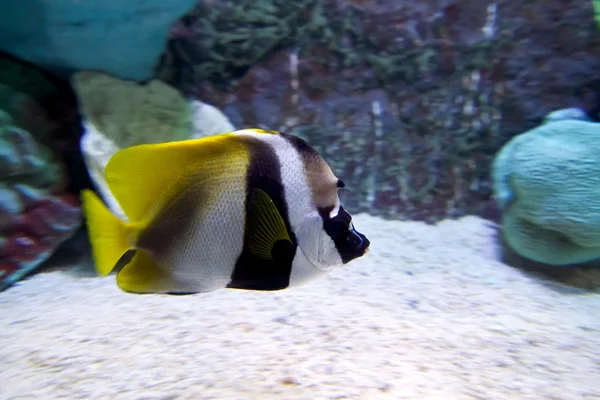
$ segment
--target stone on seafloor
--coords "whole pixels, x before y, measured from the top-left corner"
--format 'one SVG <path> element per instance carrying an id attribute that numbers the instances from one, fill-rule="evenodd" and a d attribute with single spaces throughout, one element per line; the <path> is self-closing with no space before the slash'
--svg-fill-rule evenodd
<path id="1" fill-rule="evenodd" d="M 85 131 L 80 143 L 81 149 L 88 173 L 98 191 L 106 203 L 110 210 L 121 218 L 126 219 L 124 212 L 117 201 L 111 193 L 106 181 L 104 170 L 109 160 L 119 149 L 115 142 L 97 130 L 94 125 L 86 121 L 83 122 Z"/>
<path id="2" fill-rule="evenodd" d="M 230 132 L 236 129 L 226 116 L 217 108 L 211 105 L 197 101 L 192 101 L 194 127 L 190 138 L 198 138 L 217 134 Z"/>
<path id="3" fill-rule="evenodd" d="M 0 290 L 4 289 L 31 272 L 50 256 L 57 247 L 74 233 L 80 225 L 81 215 L 78 200 L 75 196 L 65 193 L 64 189 L 66 177 L 62 164 L 56 160 L 52 151 L 38 142 L 26 131 L 16 126 L 10 115 L 0 110 Z"/>
<path id="4" fill-rule="evenodd" d="M 84 1 L 64 0 L 36 0 L 35 2 L 23 1 L 3 1 L 0 12 L 0 50 L 58 73 L 68 73 L 79 70 L 94 70 L 104 72 L 121 78 L 142 81 L 152 78 L 155 66 L 163 50 L 171 24 L 193 8 L 197 0 L 88 0 Z"/>
<path id="5" fill-rule="evenodd" d="M 600 67 L 600 36 L 588 1 L 573 2 L 565 14 L 562 0 L 549 0 L 545 2 L 401 0 L 360 1 L 350 0 L 297 1 L 199 0 L 195 11 L 179 21 L 157 74 L 186 94 L 219 107 L 237 128 L 251 126 L 281 130 L 307 138 L 348 185 L 340 194 L 349 209 L 394 218 L 432 221 L 469 214 L 484 215 L 493 206 L 490 167 L 495 153 L 511 137 L 537 125 L 549 111 L 568 105 L 589 108 Z"/>
<path id="6" fill-rule="evenodd" d="M 562 113 L 553 112 L 549 121 L 510 140 L 496 155 L 493 165 L 493 181 L 495 198 L 502 210 L 502 228 L 504 240 L 513 251 L 530 260 L 551 265 L 565 265 L 586 263 L 600 259 L 600 192 L 600 124 L 580 119 L 580 113 L 570 113 L 574 117 L 568 120 L 562 112 L 564 119 L 554 119 Z"/>
<path id="7" fill-rule="evenodd" d="M 85 132 L 81 140 L 80 146 L 89 173 L 96 187 L 111 210 L 122 218 L 126 218 L 121 208 L 107 186 L 104 171 L 109 160 L 118 150 L 138 144 L 167 142 L 217 134 L 232 131 L 233 127 L 226 117 L 216 108 L 199 102 L 189 102 L 177 90 L 161 81 L 155 80 L 145 84 L 120 80 L 100 73 L 90 72 L 81 72 L 74 74 L 72 81 L 84 119 Z"/>

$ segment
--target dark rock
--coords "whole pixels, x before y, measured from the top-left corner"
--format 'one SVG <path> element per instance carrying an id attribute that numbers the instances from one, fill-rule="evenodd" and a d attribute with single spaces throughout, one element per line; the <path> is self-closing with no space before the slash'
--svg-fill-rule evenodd
<path id="1" fill-rule="evenodd" d="M 600 88 L 597 72 L 600 67 L 600 39 L 590 0 L 560 0 L 515 2 L 501 0 L 494 3 L 477 0 L 419 1 L 382 0 L 226 1 L 217 2 L 205 0 L 175 28 L 158 75 L 190 95 L 220 107 L 237 127 L 256 127 L 281 130 L 308 139 L 348 184 L 342 195 L 348 209 L 389 217 L 430 221 L 470 214 L 496 217 L 491 201 L 490 163 L 497 150 L 513 136 L 533 127 L 551 110 L 568 107 L 593 108 L 594 93 Z"/>

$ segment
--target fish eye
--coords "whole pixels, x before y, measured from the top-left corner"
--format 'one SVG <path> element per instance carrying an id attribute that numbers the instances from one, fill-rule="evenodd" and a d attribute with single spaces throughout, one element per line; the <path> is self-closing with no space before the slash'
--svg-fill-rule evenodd
<path id="1" fill-rule="evenodd" d="M 344 181 L 343 181 L 339 179 L 338 180 L 336 184 L 337 188 L 344 188 L 346 186 Z"/>

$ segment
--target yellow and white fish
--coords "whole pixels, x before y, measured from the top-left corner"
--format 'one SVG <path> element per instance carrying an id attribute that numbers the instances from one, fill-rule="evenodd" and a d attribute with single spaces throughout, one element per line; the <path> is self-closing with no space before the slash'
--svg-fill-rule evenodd
<path id="1" fill-rule="evenodd" d="M 128 250 L 136 249 L 132 258 L 117 274 L 117 285 L 125 291 L 139 293 L 194 293 L 226 288 L 257 290 L 278 290 L 310 280 L 364 255 L 371 244 L 365 236 L 354 229 L 351 216 L 340 204 L 337 189 L 344 186 L 321 156 L 301 138 L 272 131 L 247 129 L 210 137 L 168 143 L 139 145 L 121 150 L 111 158 L 105 169 L 106 182 L 130 221 L 125 222 L 112 214 L 97 196 L 90 190 L 83 191 L 82 198 L 97 271 L 102 276 L 109 274 Z"/>

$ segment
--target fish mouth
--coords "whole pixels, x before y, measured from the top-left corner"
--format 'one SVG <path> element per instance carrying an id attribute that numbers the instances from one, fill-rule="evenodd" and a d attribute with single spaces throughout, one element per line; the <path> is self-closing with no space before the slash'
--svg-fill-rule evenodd
<path id="1" fill-rule="evenodd" d="M 352 225 L 350 232 L 349 239 L 354 242 L 358 241 L 358 244 L 356 246 L 356 253 L 361 256 L 365 254 L 369 250 L 370 246 L 370 242 L 365 235 L 355 230 Z"/>
<path id="2" fill-rule="evenodd" d="M 361 233 L 354 228 L 351 215 L 340 205 L 337 215 L 331 218 L 324 218 L 324 230 L 334 242 L 343 264 L 347 263 L 366 254 L 370 246 L 370 241 Z"/>
<path id="3" fill-rule="evenodd" d="M 337 246 L 343 262 L 345 264 L 355 259 L 363 256 L 369 251 L 370 247 L 370 241 L 361 233 L 355 230 L 353 224 L 351 224 L 347 238 L 343 242 L 335 245 Z"/>

